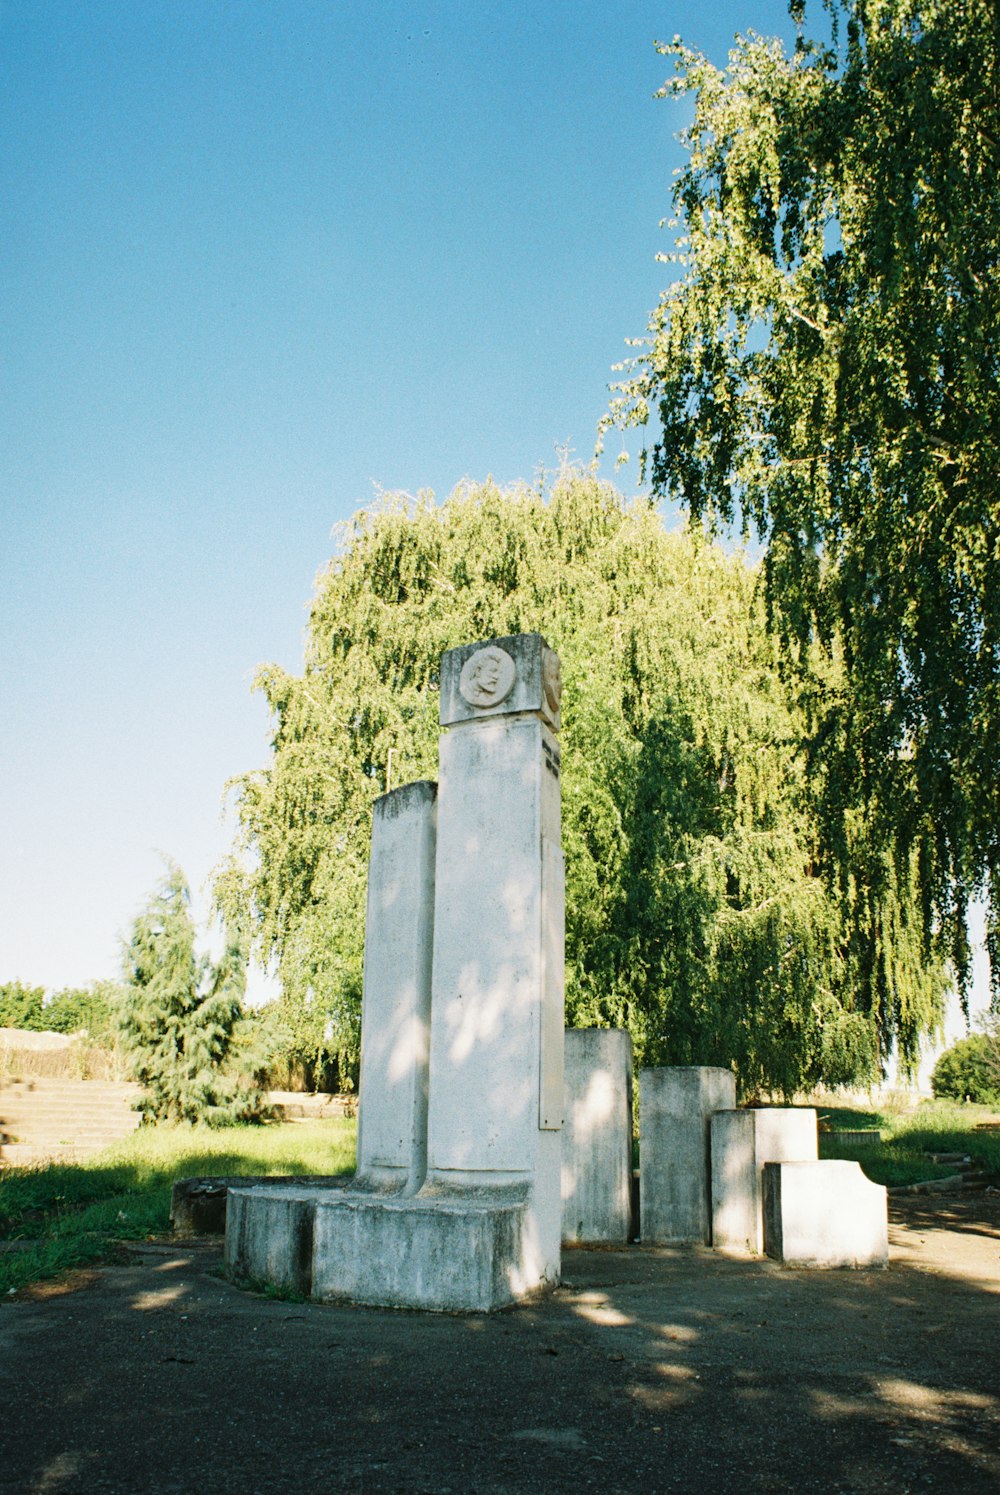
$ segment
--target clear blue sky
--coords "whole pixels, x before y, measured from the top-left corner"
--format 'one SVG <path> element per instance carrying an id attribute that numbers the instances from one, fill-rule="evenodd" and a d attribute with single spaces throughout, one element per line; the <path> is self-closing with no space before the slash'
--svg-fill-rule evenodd
<path id="1" fill-rule="evenodd" d="M 738 0 L 706 6 L 639 0 L 436 1 L 306 0 L 0 0 L 0 350 L 0 499 L 3 521 L 0 560 L 0 977 L 58 987 L 117 974 L 121 937 L 171 854 L 201 888 L 232 837 L 221 811 L 225 779 L 266 762 L 267 712 L 248 687 L 256 665 L 272 659 L 297 670 L 313 577 L 332 552 L 331 529 L 383 488 L 447 492 L 463 477 L 531 478 L 566 446 L 587 460 L 625 337 L 641 333 L 666 271 L 657 263 L 684 105 L 652 98 L 668 71 L 652 43 L 679 33 L 722 63 L 735 30 L 794 35 L 783 0 Z"/>

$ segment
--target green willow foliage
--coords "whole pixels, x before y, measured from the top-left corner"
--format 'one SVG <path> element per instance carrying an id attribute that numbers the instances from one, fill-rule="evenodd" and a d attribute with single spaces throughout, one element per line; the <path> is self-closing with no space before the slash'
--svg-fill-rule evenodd
<path id="1" fill-rule="evenodd" d="M 141 1108 L 148 1119 L 221 1125 L 256 1118 L 263 1098 L 246 1078 L 233 1071 L 245 984 L 246 958 L 237 943 L 230 941 L 218 965 L 197 954 L 189 890 L 180 870 L 172 865 L 144 911 L 135 920 L 125 954 L 126 989 L 119 1015 L 119 1033 L 134 1074 L 146 1091 Z"/>
<path id="2" fill-rule="evenodd" d="M 831 26 L 825 43 L 804 40 L 805 1 L 791 3 L 801 36 L 791 58 L 779 42 L 739 38 L 724 71 L 678 42 L 662 48 L 676 69 L 663 94 L 693 92 L 694 120 L 684 137 L 688 156 L 675 188 L 678 277 L 663 294 L 609 420 L 659 426 L 647 456 L 655 493 L 681 498 L 711 528 L 736 522 L 766 540 L 765 579 L 769 613 L 792 660 L 809 669 L 812 639 L 843 660 L 843 673 L 813 679 L 818 772 L 825 774 L 825 842 L 837 854 L 854 919 L 870 933 L 879 879 L 852 875 L 860 844 L 896 847 L 898 876 L 917 875 L 927 929 L 937 928 L 965 992 L 970 974 L 965 912 L 971 895 L 986 895 L 995 993 L 1000 992 L 1000 785 L 996 766 L 1000 727 L 1000 10 L 992 0 L 825 0 Z"/>
<path id="3" fill-rule="evenodd" d="M 734 1064 L 744 1093 L 766 1086 L 789 1093 L 811 1080 L 845 1081 L 874 1074 L 894 1039 L 907 1061 L 939 1016 L 943 977 L 923 960 L 923 927 L 910 884 L 882 899 L 876 933 L 846 929 L 821 872 L 802 747 L 803 722 L 776 670 L 776 649 L 758 612 L 753 572 L 694 534 L 670 534 L 647 502 L 628 504 L 608 485 L 566 472 L 549 493 L 465 486 L 443 504 L 393 497 L 354 518 L 336 558 L 318 580 L 302 677 L 268 666 L 258 676 L 275 720 L 271 766 L 235 781 L 241 830 L 237 852 L 218 878 L 217 895 L 224 914 L 255 934 L 257 952 L 280 973 L 285 1017 L 304 1056 L 336 1052 L 344 1076 L 357 1059 L 366 874 L 373 800 L 384 790 L 391 753 L 393 784 L 437 774 L 439 658 L 445 649 L 493 636 L 539 630 L 560 653 L 563 667 L 563 808 L 567 874 L 567 1021 L 572 1025 L 627 1025 L 643 1063 Z"/>

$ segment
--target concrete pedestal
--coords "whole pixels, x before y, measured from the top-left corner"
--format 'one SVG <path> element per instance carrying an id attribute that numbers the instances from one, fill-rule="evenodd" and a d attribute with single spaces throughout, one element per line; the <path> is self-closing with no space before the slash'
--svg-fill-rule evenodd
<path id="1" fill-rule="evenodd" d="M 885 1267 L 888 1263 L 887 1189 L 868 1180 L 857 1162 L 837 1160 L 766 1163 L 763 1170 L 764 1246 L 767 1255 L 789 1266 L 836 1268 Z"/>
<path id="2" fill-rule="evenodd" d="M 813 1108 L 776 1108 L 718 1111 L 710 1120 L 711 1146 L 712 1244 L 717 1248 L 738 1253 L 760 1254 L 763 1250 L 763 1214 L 762 1197 L 763 1169 L 765 1162 L 816 1161 L 818 1153 L 817 1114 Z"/>
<path id="3" fill-rule="evenodd" d="M 566 1030 L 562 1146 L 562 1234 L 564 1244 L 627 1243 L 631 1232 L 632 1121 L 632 1043 L 625 1030 Z"/>
<path id="4" fill-rule="evenodd" d="M 664 1067 L 640 1071 L 640 1205 L 641 1239 L 643 1243 L 711 1243 L 710 1118 L 714 1111 L 735 1109 L 735 1078 L 731 1070 L 715 1067 Z"/>
<path id="5" fill-rule="evenodd" d="M 537 1255 L 526 1241 L 526 1201 L 485 1193 L 477 1199 L 464 1192 L 458 1197 L 374 1198 L 354 1193 L 316 1207 L 312 1296 L 327 1301 L 343 1300 L 365 1305 L 453 1311 L 491 1311 L 510 1304 L 550 1284 L 537 1275 L 523 1275 L 520 1263 Z"/>
<path id="6" fill-rule="evenodd" d="M 289 1180 L 287 1185 L 269 1185 L 245 1189 L 229 1188 L 226 1211 L 225 1258 L 227 1271 L 235 1277 L 308 1296 L 312 1289 L 314 1220 L 317 1203 L 340 1192 L 329 1188 L 310 1188 Z"/>

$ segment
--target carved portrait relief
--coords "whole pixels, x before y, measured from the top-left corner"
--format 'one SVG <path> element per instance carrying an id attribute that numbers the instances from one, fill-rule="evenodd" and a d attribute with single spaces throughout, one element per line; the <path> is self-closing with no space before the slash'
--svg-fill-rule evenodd
<path id="1" fill-rule="evenodd" d="M 493 707 L 503 702 L 511 692 L 515 681 L 516 669 L 514 661 L 508 653 L 497 646 L 490 645 L 473 653 L 462 668 L 459 683 L 460 693 L 469 705 L 480 708 Z"/>
<path id="2" fill-rule="evenodd" d="M 551 649 L 545 649 L 543 661 L 543 687 L 545 698 L 550 710 L 557 717 L 560 709 L 562 689 L 561 662 L 557 653 Z"/>

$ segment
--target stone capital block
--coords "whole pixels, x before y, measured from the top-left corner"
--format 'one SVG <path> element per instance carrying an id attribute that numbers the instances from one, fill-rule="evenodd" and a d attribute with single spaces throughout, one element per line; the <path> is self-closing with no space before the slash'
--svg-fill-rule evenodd
<path id="1" fill-rule="evenodd" d="M 440 681 L 440 723 L 444 727 L 471 720 L 528 712 L 539 714 L 554 732 L 559 730 L 562 682 L 559 658 L 540 634 L 523 634 L 492 639 L 451 650 L 442 655 Z"/>

